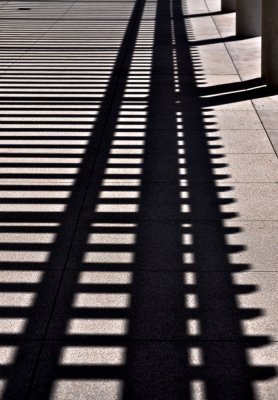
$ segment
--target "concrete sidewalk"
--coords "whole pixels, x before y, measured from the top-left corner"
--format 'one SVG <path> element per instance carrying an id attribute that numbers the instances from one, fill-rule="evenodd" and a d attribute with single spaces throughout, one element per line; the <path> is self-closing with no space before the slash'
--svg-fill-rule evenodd
<path id="1" fill-rule="evenodd" d="M 265 87 L 260 77 L 260 38 L 239 39 L 234 36 L 234 13 L 220 14 L 220 0 L 46 0 L 42 1 L 3 1 L 0 5 L 0 110 L 1 149 L 0 182 L 0 287 L 0 398 L 22 400 L 276 400 L 278 391 L 277 301 L 278 117 L 278 93 Z"/>

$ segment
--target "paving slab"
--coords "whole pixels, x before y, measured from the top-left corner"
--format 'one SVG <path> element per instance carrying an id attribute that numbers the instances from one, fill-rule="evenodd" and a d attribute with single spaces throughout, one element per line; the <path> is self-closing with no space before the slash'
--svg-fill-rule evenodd
<path id="1" fill-rule="evenodd" d="M 245 265 L 249 265 L 251 271 L 277 271 L 277 264 L 276 260 L 277 256 L 276 246 L 277 238 L 277 221 L 243 221 L 237 222 L 226 220 L 224 226 L 228 229 L 226 238 L 228 246 L 243 246 L 242 251 L 230 251 L 229 258 L 230 262 L 236 264 L 242 264 L 243 269 Z M 231 233 L 229 233 L 229 229 L 231 229 Z"/>
<path id="2" fill-rule="evenodd" d="M 277 111 L 278 101 L 278 95 L 276 94 L 271 95 L 271 93 L 269 96 L 260 98 L 261 99 L 255 99 L 254 98 L 253 103 L 255 107 L 258 112 L 265 110 L 271 110 L 275 112 L 276 109 Z"/>
<path id="3" fill-rule="evenodd" d="M 267 132 L 268 134 L 274 149 L 276 151 L 276 155 L 278 152 L 278 129 L 277 131 L 275 130 L 267 130 Z"/>
<path id="4" fill-rule="evenodd" d="M 260 110 L 259 114 L 263 124 L 266 130 L 277 130 L 278 128 L 278 111 L 276 110 Z"/>
<path id="5" fill-rule="evenodd" d="M 276 220 L 277 218 L 276 212 L 277 192 L 277 184 L 273 183 L 272 184 L 262 183 L 238 183 L 233 186 L 233 194 L 224 191 L 220 193 L 220 198 L 223 199 L 228 198 L 231 196 L 235 198 L 235 202 L 221 206 L 221 210 L 224 212 L 239 212 L 238 218 L 245 220 L 257 220 L 261 221 L 268 220 Z M 222 183 L 217 186 L 222 187 L 226 185 Z"/>
<path id="6" fill-rule="evenodd" d="M 217 27 L 222 38 L 225 40 L 225 38 L 234 37 L 235 35 L 235 12 L 231 12 L 227 13 L 220 13 L 220 15 L 217 15 L 213 16 L 213 19 L 216 24 Z M 220 8 L 220 4 L 218 10 L 220 11 L 221 7 Z"/>
<path id="7" fill-rule="evenodd" d="M 189 13 L 185 21 L 185 22 L 188 26 L 189 25 L 192 30 L 192 35 L 194 39 L 194 41 L 193 41 L 191 37 L 191 40 L 194 47 L 194 42 L 196 40 L 208 40 L 213 39 L 221 37 L 220 36 L 216 26 L 211 18 L 207 16 L 203 16 L 191 18 Z"/>
<path id="8" fill-rule="evenodd" d="M 257 61 L 260 59 L 261 45 L 261 38 L 252 38 L 250 39 L 241 40 L 233 42 L 230 42 L 226 44 L 228 50 L 231 56 L 242 79 L 246 80 L 260 77 L 261 72 L 260 69 L 260 63 Z M 254 57 L 256 61 L 254 63 Z"/>
<path id="9" fill-rule="evenodd" d="M 270 141 L 266 135 L 264 130 L 251 130 L 247 129 L 235 130 L 222 130 L 218 132 L 208 132 L 206 133 L 210 155 L 211 154 L 264 154 L 268 153 L 273 155 L 272 150 L 272 146 Z"/>

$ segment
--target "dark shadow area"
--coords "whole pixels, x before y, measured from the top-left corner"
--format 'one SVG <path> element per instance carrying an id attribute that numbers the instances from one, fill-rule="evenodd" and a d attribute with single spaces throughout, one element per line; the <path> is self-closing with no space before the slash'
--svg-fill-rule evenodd
<path id="1" fill-rule="evenodd" d="M 181 0 L 136 1 L 120 45 L 115 52 L 106 48 L 94 53 L 96 75 L 92 76 L 91 65 L 85 65 L 92 55 L 89 47 L 77 54 L 71 50 L 66 56 L 61 49 L 61 71 L 46 71 L 53 78 L 51 94 L 57 85 L 64 100 L 45 100 L 40 91 L 35 95 L 37 119 L 50 112 L 50 121 L 42 128 L 36 119 L 24 123 L 26 108 L 32 117 L 32 99 L 15 93 L 11 103 L 3 102 L 10 97 L 4 93 L 0 106 L 3 115 L 7 107 L 14 112 L 14 122 L 1 129 L 14 152 L 12 161 L 5 142 L 0 142 L 0 155 L 7 158 L 1 173 L 6 193 L 1 200 L 1 232 L 7 236 L 1 243 L 2 256 L 1 271 L 8 271 L 5 282 L 1 282 L 1 292 L 5 294 L 0 313 L 1 318 L 14 318 L 20 327 L 0 334 L 2 346 L 16 347 L 15 359 L 0 368 L 0 377 L 7 380 L 2 399 L 81 399 L 166 400 L 256 400 L 253 383 L 275 377 L 275 369 L 264 365 L 254 366 L 248 362 L 247 350 L 269 345 L 271 338 L 264 336 L 246 336 L 242 330 L 242 321 L 259 317 L 266 311 L 256 308 L 241 309 L 236 295 L 261 290 L 254 285 L 235 285 L 232 274 L 250 270 L 252 265 L 231 263 L 229 255 L 247 250 L 244 244 L 228 244 L 227 235 L 237 235 L 242 229 L 236 213 L 223 210 L 226 205 L 236 202 L 231 184 L 226 181 L 230 176 L 220 170 L 226 167 L 225 153 L 213 154 L 219 134 L 214 123 L 204 121 L 203 107 L 243 100 L 247 96 L 263 90 L 259 81 L 242 82 L 211 88 L 198 88 L 196 83 L 204 78 L 198 56 L 190 53 L 191 46 L 185 26 Z M 76 77 L 79 86 L 75 87 L 75 75 L 70 61 L 68 77 L 59 83 L 63 67 L 63 57 L 74 58 L 82 78 Z M 47 78 L 31 59 L 32 68 L 26 63 L 24 73 L 37 84 Z M 94 96 L 87 105 L 84 95 L 95 78 Z M 51 51 L 43 56 L 41 47 L 33 58 L 50 57 Z M 88 136 L 88 126 L 93 116 L 94 122 L 93 134 Z M 11 214 L 4 210 L 10 205 L 15 207 Z M 59 111 L 60 123 L 54 116 Z M 107 41 L 113 41 L 113 31 Z M 235 220 L 233 227 L 226 223 Z M 20 319 L 27 320 L 21 327 Z M 254 88 L 245 92 L 231 93 Z"/>
<path id="2" fill-rule="evenodd" d="M 249 39 L 248 38 L 240 36 L 228 36 L 226 37 L 219 37 L 211 39 L 199 40 L 192 42 L 192 45 L 195 46 L 207 45 L 219 43 L 226 43 L 238 41 L 243 40 Z"/>
<path id="3" fill-rule="evenodd" d="M 234 103 L 268 97 L 278 95 L 277 89 L 272 88 L 265 86 L 259 86 L 255 85 L 252 87 L 247 87 L 245 83 L 249 81 L 243 81 L 238 83 L 223 85 L 216 86 L 212 87 L 202 88 L 199 93 L 202 97 L 202 106 L 205 107 L 212 107 L 217 105 Z M 212 96 L 210 97 L 203 97 L 204 96 Z"/>
<path id="4" fill-rule="evenodd" d="M 199 88 L 198 92 L 200 97 L 202 97 L 202 107 L 212 107 L 218 105 L 224 104 L 228 104 L 250 100 L 269 97 L 274 96 L 278 94 L 277 88 L 266 87 L 264 78 L 257 78 L 244 81 L 214 86 Z"/>
<path id="5" fill-rule="evenodd" d="M 275 92 L 275 90 L 273 89 L 264 87 L 266 81 L 262 78 L 254 78 L 256 79 L 251 79 L 239 82 L 229 83 L 210 87 L 201 89 L 200 91 L 200 95 L 206 95 L 221 94 L 224 92 L 231 92 L 243 90 L 254 89 L 263 89 L 266 91 L 268 91 L 269 95 Z"/>
<path id="6" fill-rule="evenodd" d="M 184 17 L 185 18 L 195 18 L 213 16 L 221 15 L 225 14 L 234 13 L 234 11 L 215 11 L 217 12 L 212 12 L 196 14 L 189 14 Z"/>
<path id="7" fill-rule="evenodd" d="M 208 138 L 206 133 L 215 126 L 203 122 L 202 107 L 215 104 L 210 100 L 200 99 L 200 92 L 196 85 L 196 71 L 199 66 L 198 56 L 192 56 L 183 22 L 181 1 L 168 2 L 158 1 L 152 73 L 146 141 L 146 155 L 150 151 L 151 157 L 145 156 L 141 195 L 141 215 L 153 215 L 163 222 L 163 227 L 151 235 L 149 221 L 139 226 L 138 235 L 136 270 L 141 270 L 134 273 L 133 294 L 130 321 L 130 334 L 133 339 L 141 338 L 143 342 L 134 344 L 128 353 L 127 366 L 128 377 L 123 398 L 166 399 L 192 399 L 204 392 L 202 397 L 210 400 L 223 399 L 255 399 L 257 395 L 253 391 L 252 382 L 273 376 L 274 368 L 248 366 L 246 349 L 267 344 L 269 339 L 265 337 L 246 337 L 241 330 L 241 320 L 259 317 L 263 311 L 256 309 L 241 310 L 237 305 L 236 293 L 252 292 L 257 289 L 253 286 L 234 286 L 231 273 L 249 269 L 250 265 L 234 265 L 229 262 L 229 254 L 245 250 L 244 246 L 230 246 L 225 238 L 241 230 L 240 226 L 231 228 L 225 226 L 224 221 L 233 219 L 237 215 L 221 211 L 222 206 L 237 201 L 233 196 L 221 198 L 221 192 L 231 192 L 233 188 L 224 182 L 227 177 L 220 173 L 225 155 L 210 155 L 210 150 L 213 146 L 213 138 Z M 171 176 L 172 185 L 152 186 L 146 183 L 151 175 L 156 182 Z M 174 149 L 175 145 L 177 162 L 172 164 L 166 159 L 170 156 L 163 153 Z M 229 97 L 222 96 L 217 104 L 224 104 Z M 163 81 L 157 77 L 158 73 L 167 75 Z M 156 342 L 146 342 L 149 337 L 156 338 Z M 155 207 L 150 206 L 150 199 L 155 199 Z M 144 269 L 152 264 L 151 272 Z M 216 165 L 214 158 L 222 158 Z M 163 59 L 163 73 L 159 68 L 162 63 Z M 160 131 L 154 127 L 165 128 Z M 176 221 L 174 228 L 171 221 Z M 199 72 L 197 79 L 202 78 Z"/>

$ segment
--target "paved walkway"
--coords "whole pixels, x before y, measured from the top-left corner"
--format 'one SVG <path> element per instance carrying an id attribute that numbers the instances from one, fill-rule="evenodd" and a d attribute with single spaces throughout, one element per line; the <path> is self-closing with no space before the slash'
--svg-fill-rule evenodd
<path id="1" fill-rule="evenodd" d="M 6 400 L 117 400 L 277 400 L 277 255 L 278 163 L 275 151 L 278 146 L 278 95 L 264 87 L 259 77 L 259 38 L 240 40 L 234 37 L 234 13 L 220 14 L 220 0 L 41 0 L 37 1 L 4 1 L 0 2 L 1 71 L 0 106 L 1 110 L 0 223 L 0 283 L 0 398 Z"/>

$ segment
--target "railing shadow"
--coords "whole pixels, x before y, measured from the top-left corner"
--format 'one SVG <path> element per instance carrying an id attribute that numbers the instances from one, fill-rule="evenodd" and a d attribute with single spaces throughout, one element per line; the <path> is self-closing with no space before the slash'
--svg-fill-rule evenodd
<path id="1" fill-rule="evenodd" d="M 18 150 L 18 162 L 7 161 L 3 175 L 5 190 L 12 199 L 1 201 L 1 205 L 14 204 L 13 215 L 1 214 L 6 241 L 2 243 L 2 267 L 7 280 L 1 287 L 3 293 L 11 293 L 13 297 L 5 296 L 0 318 L 14 318 L 18 325 L 1 334 L 3 346 L 17 348 L 14 359 L 0 369 L 1 379 L 7 380 L 2 399 L 97 399 L 101 398 L 144 399 L 256 400 L 253 382 L 275 376 L 274 367 L 252 366 L 248 363 L 247 349 L 268 345 L 270 338 L 265 336 L 246 336 L 241 327 L 242 321 L 259 317 L 264 311 L 256 308 L 240 309 L 235 298 L 238 293 L 251 293 L 259 289 L 252 285 L 235 285 L 231 274 L 251 269 L 250 265 L 231 263 L 230 254 L 245 251 L 245 244 L 230 245 L 226 235 L 234 235 L 242 230 L 236 213 L 225 210 L 225 206 L 236 202 L 228 174 L 221 171 L 227 166 L 224 151 L 214 155 L 215 142 L 220 134 L 214 123 L 204 120 L 203 107 L 215 105 L 212 99 L 204 100 L 201 95 L 213 93 L 212 89 L 198 89 L 197 82 L 203 78 L 199 61 L 191 52 L 183 16 L 181 0 L 153 1 L 136 0 L 132 13 L 110 77 L 106 77 L 104 93 L 99 103 L 95 98 L 95 125 L 92 137 L 87 136 L 86 120 L 78 123 L 78 132 L 71 144 L 58 146 L 43 138 L 54 128 L 60 133 L 51 139 L 58 141 L 62 132 L 64 141 L 70 140 L 77 128 L 52 126 L 41 130 L 40 148 L 58 151 L 50 156 L 54 161 L 45 168 L 43 154 L 30 156 L 26 163 L 22 163 L 24 141 L 30 137 L 32 129 L 38 129 L 36 121 L 13 147 Z M 69 97 L 63 107 L 76 107 L 76 100 Z M 218 105 L 230 100 L 228 95 L 217 99 Z M 17 100 L 15 111 L 20 110 L 27 105 Z M 28 168 L 24 177 L 26 185 L 20 179 L 24 167 Z M 36 201 L 32 195 L 38 196 L 42 187 L 44 194 Z M 71 153 L 71 149 L 81 151 L 81 157 Z M 6 140 L 12 140 L 14 133 L 12 129 Z M 83 110 L 82 95 L 77 104 Z M 17 185 L 9 183 L 16 176 Z M 225 223 L 235 219 L 233 226 Z M 49 184 L 55 170 L 55 179 Z M 28 207 L 37 207 L 34 213 Z"/>

